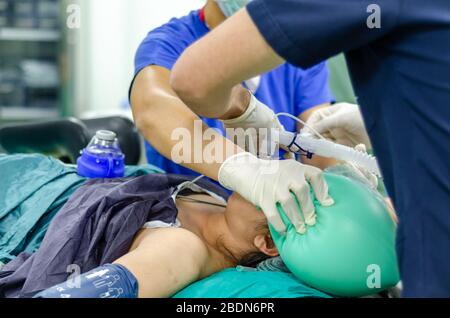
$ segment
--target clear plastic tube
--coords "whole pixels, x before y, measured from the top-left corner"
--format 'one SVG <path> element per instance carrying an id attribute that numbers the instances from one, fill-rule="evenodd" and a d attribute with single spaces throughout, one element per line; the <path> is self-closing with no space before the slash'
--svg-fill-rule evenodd
<path id="1" fill-rule="evenodd" d="M 381 177 L 381 174 L 375 157 L 366 153 L 347 146 L 342 145 L 323 139 L 317 139 L 310 135 L 302 134 L 296 136 L 296 143 L 303 149 L 320 156 L 351 162 Z"/>
<path id="2" fill-rule="evenodd" d="M 289 132 L 274 132 L 279 135 L 272 136 L 282 145 L 289 148 L 293 152 L 297 153 L 304 151 L 324 157 L 350 162 L 355 164 L 381 177 L 380 169 L 379 169 L 377 161 L 375 157 L 366 153 L 347 146 L 341 145 L 333 142 L 326 139 L 316 131 L 310 127 L 310 129 L 319 137 L 317 138 L 308 133 L 297 134 Z M 285 113 L 280 113 L 276 115 L 289 117 L 307 126 L 307 124 L 291 114 Z"/>
<path id="3" fill-rule="evenodd" d="M 325 139 L 318 139 L 309 134 L 297 134 L 285 131 L 279 133 L 275 131 L 275 140 L 279 140 L 279 143 L 284 146 L 289 148 L 292 152 L 299 153 L 302 151 L 328 158 L 332 158 L 353 163 L 381 177 L 381 174 L 375 157 L 366 153 L 347 146 L 341 145 Z"/>

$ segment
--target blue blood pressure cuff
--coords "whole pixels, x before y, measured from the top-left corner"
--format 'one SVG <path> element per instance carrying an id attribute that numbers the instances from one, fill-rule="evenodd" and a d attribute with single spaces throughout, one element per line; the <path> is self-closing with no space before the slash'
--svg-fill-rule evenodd
<path id="1" fill-rule="evenodd" d="M 56 285 L 37 294 L 33 298 L 137 298 L 138 292 L 138 282 L 132 273 L 122 265 L 114 264 L 106 264 L 106 265 L 98 267 L 86 273 L 73 278 L 63 283 Z"/>

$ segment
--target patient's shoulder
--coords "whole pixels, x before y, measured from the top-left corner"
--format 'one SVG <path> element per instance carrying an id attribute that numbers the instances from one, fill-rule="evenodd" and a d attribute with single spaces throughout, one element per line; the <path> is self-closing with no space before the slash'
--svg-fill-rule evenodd
<path id="1" fill-rule="evenodd" d="M 181 228 L 169 228 L 171 229 L 164 229 L 167 230 L 167 235 L 171 237 L 169 238 L 171 246 L 175 249 L 180 251 L 183 250 L 188 251 L 197 255 L 202 254 L 206 254 L 202 256 L 207 256 L 208 250 L 207 246 L 203 240 L 199 236 L 192 232 L 188 230 Z"/>
<path id="2" fill-rule="evenodd" d="M 147 228 L 143 229 L 135 235 L 135 240 L 140 242 L 140 244 L 145 244 L 145 242 L 155 239 L 155 237 L 165 237 L 167 243 L 171 242 L 171 244 L 177 244 L 183 245 L 183 241 L 187 243 L 188 242 L 194 244 L 194 247 L 198 247 L 197 244 L 205 245 L 199 236 L 192 232 L 183 228 L 173 227 L 165 227 L 163 228 Z"/>
<path id="3" fill-rule="evenodd" d="M 189 263 L 203 268 L 207 264 L 209 256 L 208 248 L 201 238 L 191 231 L 181 228 L 158 228 L 154 229 L 143 229 L 135 238 L 135 248 L 165 249 L 168 253 L 168 255 L 172 255 L 176 258 L 186 263 Z"/>
<path id="4" fill-rule="evenodd" d="M 133 273 L 139 283 L 139 297 L 168 297 L 182 288 L 195 281 L 204 277 L 204 268 L 207 267 L 209 256 L 207 247 L 197 235 L 184 229 L 174 228 L 160 228 L 158 229 L 146 229 L 139 232 L 136 236 L 131 251 L 114 262 L 124 266 Z"/>

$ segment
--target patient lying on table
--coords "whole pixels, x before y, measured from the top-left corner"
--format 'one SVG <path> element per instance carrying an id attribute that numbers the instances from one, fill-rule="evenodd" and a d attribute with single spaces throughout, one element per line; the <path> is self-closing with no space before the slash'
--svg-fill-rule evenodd
<path id="1" fill-rule="evenodd" d="M 21 255 L 3 269 L 12 272 L 11 276 L 0 279 L 0 288 L 6 296 L 30 297 L 47 288 L 59 284 L 38 294 L 39 297 L 168 297 L 195 281 L 227 268 L 239 265 L 254 266 L 265 259 L 279 254 L 271 238 L 264 214 L 235 193 L 228 198 L 226 193 L 216 185 L 203 180 L 193 183 L 180 176 L 154 174 L 126 180 L 94 180 L 83 186 L 74 194 L 52 222 L 40 249 L 25 261 Z M 86 273 L 74 279 L 66 272 L 67 268 L 79 268 L 79 273 Z M 18 293 L 11 292 L 16 286 L 23 283 L 23 289 Z"/>
<path id="2" fill-rule="evenodd" d="M 122 265 L 131 271 L 139 282 L 138 297 L 165 297 L 171 295 L 192 282 L 208 276 L 214 273 L 237 265 L 254 266 L 266 258 L 278 255 L 277 250 L 270 236 L 266 220 L 263 214 L 237 194 L 232 194 L 226 206 L 222 206 L 220 201 L 207 195 L 195 195 L 177 198 L 178 219 L 181 224 L 180 228 L 153 229 L 149 228 L 141 230 L 136 236 L 129 253 L 118 259 L 115 263 Z"/>
<path id="3" fill-rule="evenodd" d="M 139 286 L 138 291 L 138 297 L 167 297 L 178 291 L 190 283 L 227 268 L 238 265 L 253 266 L 267 258 L 278 255 L 277 250 L 270 236 L 266 220 L 263 213 L 259 211 L 235 192 L 229 198 L 226 205 L 223 201 L 206 194 L 194 194 L 187 196 L 179 195 L 176 199 L 176 210 L 172 213 L 178 213 L 179 227 L 160 228 L 158 224 L 153 225 L 151 222 L 138 232 L 128 253 L 113 263 L 126 267 L 136 278 Z"/>
<path id="4" fill-rule="evenodd" d="M 75 192 L 53 220 L 39 249 L 33 253 L 21 253 L 0 271 L 0 297 L 56 297 L 60 298 L 89 297 L 113 298 L 120 297 L 169 297 L 193 282 L 225 269 L 238 265 L 255 266 L 265 259 L 279 255 L 271 236 L 264 214 L 237 194 L 228 195 L 221 187 L 205 180 L 193 180 L 178 175 L 150 174 L 144 176 L 128 179 L 89 180 Z"/>

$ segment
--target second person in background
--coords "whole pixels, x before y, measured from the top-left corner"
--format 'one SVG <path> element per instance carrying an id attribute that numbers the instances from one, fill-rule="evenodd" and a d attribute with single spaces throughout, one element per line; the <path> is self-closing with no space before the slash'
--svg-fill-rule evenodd
<path id="1" fill-rule="evenodd" d="M 199 119 L 177 96 L 169 84 L 170 73 L 173 66 L 183 51 L 249 2 L 248 0 L 236 2 L 231 6 L 225 1 L 208 0 L 204 8 L 193 11 L 181 18 L 174 18 L 167 23 L 151 31 L 143 41 L 137 51 L 135 59 L 135 76 L 130 89 L 130 99 L 136 124 L 146 140 L 146 153 L 148 162 L 157 166 L 169 173 L 192 175 L 198 172 L 208 175 L 201 163 L 188 163 L 181 166 L 171 160 L 171 151 L 176 142 L 170 138 L 174 129 L 184 127 L 190 130 L 195 119 Z M 334 101 L 328 85 L 328 71 L 325 61 L 306 70 L 295 67 L 287 63 L 272 71 L 243 83 L 256 97 L 256 106 L 255 113 L 260 112 L 265 114 L 253 114 L 254 117 L 274 116 L 267 113 L 266 105 L 270 106 L 274 113 L 287 112 L 306 121 L 314 110 L 328 106 Z M 234 120 L 223 122 L 219 119 L 201 118 L 206 125 L 224 132 L 224 126 L 233 128 L 245 126 Z M 281 117 L 280 121 L 287 131 L 296 131 L 298 128 L 293 120 Z M 319 158 L 306 162 L 324 168 L 326 163 Z M 228 118 L 233 118 L 231 113 Z"/>
<path id="2" fill-rule="evenodd" d="M 199 118 L 179 97 L 171 87 L 170 80 L 172 67 L 187 48 L 247 4 L 251 0 L 208 0 L 203 9 L 194 11 L 181 18 L 174 18 L 166 24 L 150 32 L 137 50 L 135 61 L 135 75 L 130 90 L 130 100 L 136 125 L 147 141 L 147 160 L 169 173 L 190 175 L 199 173 L 219 182 L 225 188 L 238 193 L 263 211 L 271 225 L 280 233 L 285 231 L 285 225 L 278 213 L 276 204 L 279 203 L 299 233 L 304 233 L 308 227 L 315 225 L 315 210 L 310 191 L 311 187 L 317 200 L 323 205 L 334 204 L 328 193 L 328 187 L 319 168 L 324 168 L 330 163 L 319 158 L 301 164 L 292 160 L 271 161 L 258 158 L 251 152 L 245 152 L 247 145 L 242 146 L 223 136 L 224 128 L 230 128 L 237 136 L 239 131 L 254 131 L 249 141 L 255 146 L 265 139 L 262 130 L 280 129 L 283 125 L 287 131 L 295 131 L 299 128 L 293 120 L 279 121 L 274 113 L 285 112 L 305 120 L 318 108 L 328 107 L 333 100 L 328 84 L 328 71 L 324 62 L 304 70 L 286 63 L 269 72 L 235 87 L 229 102 L 229 111 L 217 119 Z M 258 152 L 266 148 L 252 148 Z M 173 136 L 182 136 L 181 141 Z M 202 149 L 214 149 L 209 152 Z"/>

